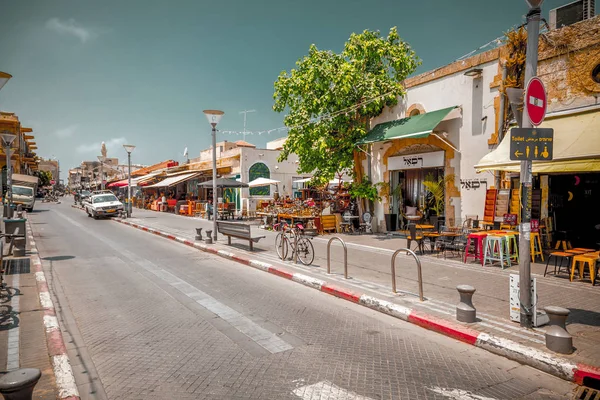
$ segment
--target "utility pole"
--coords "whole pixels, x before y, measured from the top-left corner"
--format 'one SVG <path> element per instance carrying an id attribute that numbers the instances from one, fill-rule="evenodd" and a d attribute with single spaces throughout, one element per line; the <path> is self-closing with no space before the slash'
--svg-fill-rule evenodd
<path id="1" fill-rule="evenodd" d="M 245 110 L 238 113 L 244 115 L 243 128 L 243 140 L 245 141 L 246 130 L 246 126 L 247 114 L 250 113 L 256 112 L 256 110 Z"/>
<path id="2" fill-rule="evenodd" d="M 519 255 L 520 262 L 519 266 L 520 314 L 520 325 L 530 329 L 533 325 L 533 310 L 531 288 L 531 266 L 530 251 L 532 176 L 532 160 L 521 161 L 520 171 L 521 193 L 521 223 L 519 229 L 520 236 L 519 241 Z M 539 28 L 541 16 L 541 5 L 544 0 L 525 0 L 529 6 L 529 11 L 527 15 L 527 46 L 525 72 L 524 81 L 526 85 L 532 77 L 537 76 L 538 52 Z M 527 113 L 527 107 L 524 107 L 521 128 L 532 128 L 532 124 Z"/>

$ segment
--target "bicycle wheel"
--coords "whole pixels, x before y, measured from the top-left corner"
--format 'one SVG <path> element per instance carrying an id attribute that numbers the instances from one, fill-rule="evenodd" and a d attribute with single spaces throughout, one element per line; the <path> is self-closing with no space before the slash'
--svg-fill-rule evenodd
<path id="1" fill-rule="evenodd" d="M 314 248 L 311 241 L 306 238 L 300 238 L 297 243 L 296 249 L 298 254 L 298 257 L 302 263 L 302 264 L 307 265 L 311 265 L 314 260 L 314 254 L 315 256 Z"/>
<path id="2" fill-rule="evenodd" d="M 288 250 L 288 240 L 284 233 L 279 233 L 276 237 L 275 244 L 277 253 L 280 259 L 284 260 L 287 258 Z"/>

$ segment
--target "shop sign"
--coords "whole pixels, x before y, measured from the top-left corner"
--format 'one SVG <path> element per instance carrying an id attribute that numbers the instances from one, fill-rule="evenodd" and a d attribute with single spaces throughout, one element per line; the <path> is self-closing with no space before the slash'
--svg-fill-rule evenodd
<path id="1" fill-rule="evenodd" d="M 444 151 L 437 151 L 439 152 L 434 152 L 397 156 L 388 158 L 388 170 L 402 170 L 426 168 L 443 167 L 444 165 Z"/>
<path id="2" fill-rule="evenodd" d="M 544 161 L 549 161 L 553 159 L 553 128 L 512 128 L 510 136 L 510 160 L 519 161 L 531 160 Z"/>

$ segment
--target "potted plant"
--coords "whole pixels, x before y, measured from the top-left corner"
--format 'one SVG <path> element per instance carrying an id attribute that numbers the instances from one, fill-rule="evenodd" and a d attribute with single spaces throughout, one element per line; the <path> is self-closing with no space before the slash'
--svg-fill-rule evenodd
<path id="1" fill-rule="evenodd" d="M 427 204 L 430 214 L 430 220 L 431 224 L 437 227 L 437 223 L 439 219 L 444 217 L 445 199 L 445 187 L 454 183 L 454 175 L 451 174 L 434 180 L 433 174 L 428 174 L 423 182 L 427 195 L 428 202 Z"/>

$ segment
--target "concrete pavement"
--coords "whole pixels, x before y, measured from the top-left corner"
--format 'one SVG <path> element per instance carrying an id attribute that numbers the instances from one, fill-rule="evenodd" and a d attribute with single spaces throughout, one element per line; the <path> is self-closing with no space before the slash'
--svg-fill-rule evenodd
<path id="1" fill-rule="evenodd" d="M 241 241 L 231 246 L 216 246 L 255 259 L 262 259 L 274 265 L 280 265 L 329 280 L 333 279 L 343 284 L 397 303 L 411 302 L 414 308 L 447 319 L 453 315 L 458 296 L 455 288 L 457 284 L 470 284 L 476 287 L 475 303 L 481 321 L 473 326 L 479 331 L 508 339 L 533 348 L 544 350 L 544 328 L 535 330 L 524 330 L 508 320 L 508 275 L 513 271 L 490 267 L 482 267 L 477 264 L 464 264 L 460 261 L 437 259 L 433 257 L 423 257 L 423 272 L 425 291 L 428 301 L 420 304 L 410 293 L 416 292 L 416 269 L 413 260 L 398 256 L 397 275 L 400 280 L 400 288 L 406 292 L 400 296 L 391 295 L 389 265 L 392 249 L 405 246 L 405 240 L 369 235 L 357 236 L 339 235 L 347 241 L 350 253 L 350 276 L 354 279 L 347 281 L 339 276 L 327 276 L 321 267 L 326 265 L 325 248 L 328 237 L 313 240 L 318 256 L 313 267 L 293 266 L 289 263 L 281 264 L 274 253 L 274 232 L 259 231 L 268 236 L 255 247 L 258 251 L 251 253 L 244 251 L 245 246 Z M 548 305 L 559 305 L 570 308 L 569 330 L 575 337 L 576 353 L 563 358 L 569 362 L 599 365 L 600 352 L 596 345 L 600 332 L 598 328 L 599 320 L 600 296 L 598 290 L 583 282 L 569 282 L 553 276 L 543 277 L 536 274 L 538 282 L 538 293 L 541 307 Z M 193 240 L 193 228 L 198 226 L 211 227 L 210 221 L 135 209 L 133 221 L 181 237 Z M 341 252 L 334 247 L 332 253 L 334 271 L 341 273 Z M 597 376 L 598 371 L 592 371 L 592 375 Z M 539 272 L 539 265 L 533 270 Z"/>
<path id="2" fill-rule="evenodd" d="M 94 393 L 87 392 L 85 384 L 79 385 L 82 398 L 273 399 L 381 399 L 460 398 L 499 399 L 563 398 L 571 392 L 572 386 L 551 376 L 381 314 L 250 268 L 240 268 L 239 264 L 106 221 L 95 221 L 63 204 L 33 217 L 41 224 L 35 233 L 42 258 L 51 258 L 43 267 L 52 273 L 52 287 L 60 287 L 64 297 L 58 300 L 62 314 L 71 314 L 73 322 L 65 328 L 76 340 L 72 350 L 85 361 L 72 360 L 77 380 L 85 378 L 84 368 L 96 377 Z"/>

